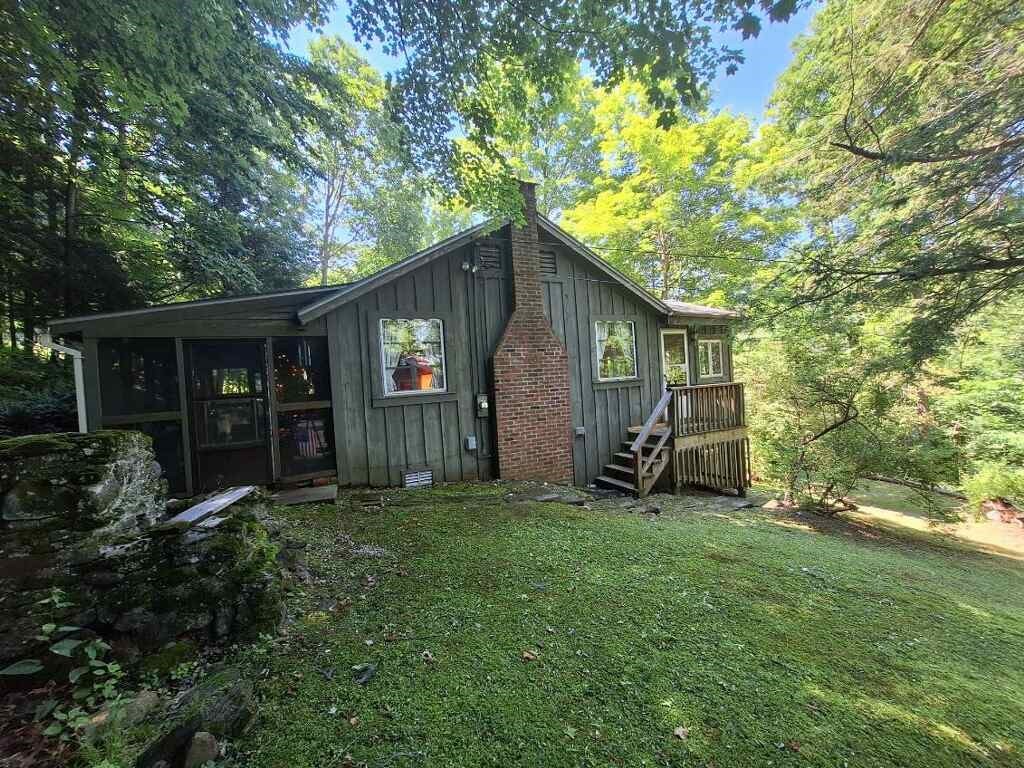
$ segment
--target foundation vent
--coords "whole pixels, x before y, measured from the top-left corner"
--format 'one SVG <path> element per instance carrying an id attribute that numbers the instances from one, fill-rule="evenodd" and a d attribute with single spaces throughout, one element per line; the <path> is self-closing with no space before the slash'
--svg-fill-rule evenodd
<path id="1" fill-rule="evenodd" d="M 403 474 L 403 487 L 408 488 L 433 486 L 433 473 L 431 469 L 423 470 L 408 471 Z"/>

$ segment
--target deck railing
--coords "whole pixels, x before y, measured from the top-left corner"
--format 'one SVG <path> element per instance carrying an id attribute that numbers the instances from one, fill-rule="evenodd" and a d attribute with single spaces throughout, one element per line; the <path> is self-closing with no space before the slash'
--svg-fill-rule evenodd
<path id="1" fill-rule="evenodd" d="M 673 398 L 671 410 L 674 434 L 679 437 L 745 427 L 745 405 L 743 384 L 739 382 L 679 387 L 671 387 Z"/>

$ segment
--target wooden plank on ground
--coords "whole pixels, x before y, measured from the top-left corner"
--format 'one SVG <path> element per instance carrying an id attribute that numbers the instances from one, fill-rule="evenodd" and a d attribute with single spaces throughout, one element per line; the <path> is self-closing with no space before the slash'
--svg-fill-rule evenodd
<path id="1" fill-rule="evenodd" d="M 334 502 L 337 495 L 338 485 L 332 485 L 316 486 L 290 489 L 281 491 L 271 496 L 271 500 L 277 504 L 290 505 L 324 502 Z"/>
<path id="2" fill-rule="evenodd" d="M 231 488 L 190 507 L 169 520 L 166 525 L 173 526 L 189 527 L 204 520 L 248 495 L 254 491 L 256 486 L 249 485 Z"/>

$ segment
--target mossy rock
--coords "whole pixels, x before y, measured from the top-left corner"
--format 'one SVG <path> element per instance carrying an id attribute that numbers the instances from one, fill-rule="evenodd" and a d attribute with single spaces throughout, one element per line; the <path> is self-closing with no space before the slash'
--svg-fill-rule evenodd
<path id="1" fill-rule="evenodd" d="M 69 433 L 24 436 L 0 441 L 0 525 L 15 530 L 30 527 L 62 527 L 72 531 L 86 532 L 100 528 L 116 531 L 135 530 L 154 521 L 163 510 L 164 486 L 154 457 L 150 438 L 140 432 L 108 430 L 85 434 Z"/>
<path id="2" fill-rule="evenodd" d="M 159 650 L 146 656 L 140 663 L 139 670 L 143 673 L 152 673 L 164 678 L 168 677 L 173 670 L 183 664 L 195 660 L 199 655 L 199 648 L 196 642 L 188 638 L 180 640 L 176 640 L 168 643 Z"/>
<path id="3" fill-rule="evenodd" d="M 28 435 L 0 440 L 0 462 L 18 460 L 35 456 L 73 451 L 75 448 L 74 433 L 56 433 L 54 434 Z"/>
<path id="4" fill-rule="evenodd" d="M 202 729 L 220 737 L 240 735 L 252 720 L 255 713 L 255 697 L 253 684 L 245 679 L 237 668 L 229 667 L 210 675 L 185 694 L 182 699 L 182 715 L 185 720 L 199 719 Z"/>

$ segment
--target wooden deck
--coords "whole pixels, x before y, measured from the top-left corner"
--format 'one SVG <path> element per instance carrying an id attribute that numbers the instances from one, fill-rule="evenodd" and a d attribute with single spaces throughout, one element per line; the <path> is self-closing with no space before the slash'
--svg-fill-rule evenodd
<path id="1" fill-rule="evenodd" d="M 674 486 L 677 492 L 685 486 L 698 486 L 720 490 L 732 490 L 742 495 L 751 482 L 749 444 L 746 429 L 744 389 L 740 381 L 717 384 L 669 388 L 643 425 L 631 427 L 627 430 L 629 440 L 622 443 L 624 451 L 614 454 L 614 460 L 597 479 L 599 485 L 644 496 L 651 491 L 664 470 L 672 465 Z"/>
<path id="2" fill-rule="evenodd" d="M 673 388 L 673 405 L 672 409 L 674 438 L 673 465 L 676 490 L 688 485 L 695 485 L 722 490 L 731 489 L 742 495 L 751 482 L 749 443 L 746 428 L 744 385 L 740 382 Z"/>

